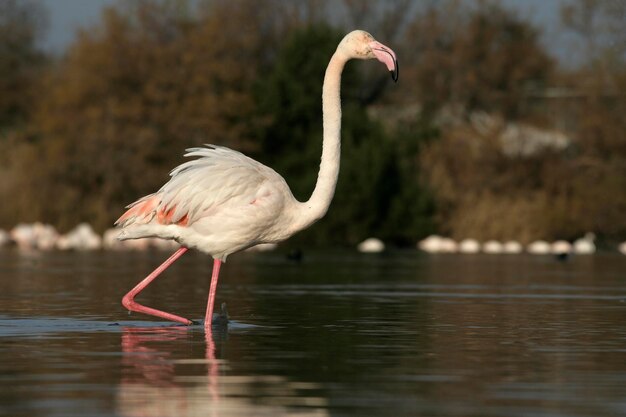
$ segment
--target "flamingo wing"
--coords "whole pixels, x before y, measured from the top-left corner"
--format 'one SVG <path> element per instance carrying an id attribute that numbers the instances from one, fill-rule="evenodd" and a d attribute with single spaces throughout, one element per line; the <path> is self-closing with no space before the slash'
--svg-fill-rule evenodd
<path id="1" fill-rule="evenodd" d="M 144 224 L 154 222 L 165 225 L 174 224 L 185 226 L 193 223 L 199 218 L 219 209 L 254 203 L 263 184 L 269 180 L 285 182 L 275 171 L 241 153 L 222 146 L 206 145 L 207 146 L 187 149 L 184 157 L 198 157 L 180 165 L 170 173 L 171 179 L 157 192 L 146 196 L 129 205 L 127 210 L 115 223 L 123 227 L 133 224 Z"/>

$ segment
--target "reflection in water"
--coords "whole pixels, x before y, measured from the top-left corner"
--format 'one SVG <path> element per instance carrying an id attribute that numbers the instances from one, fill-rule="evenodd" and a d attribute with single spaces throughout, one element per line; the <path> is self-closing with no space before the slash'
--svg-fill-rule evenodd
<path id="1" fill-rule="evenodd" d="M 109 254 L 60 253 L 19 256 L 0 250 L 0 415 L 13 417 L 88 416 L 282 416 L 286 415 L 383 416 L 517 416 L 568 417 L 625 415 L 626 381 L 625 343 L 626 284 L 626 256 L 575 257 L 563 263 L 548 257 L 514 256 L 422 256 L 411 251 L 371 257 L 336 252 L 308 253 L 302 264 L 289 264 L 281 254 L 234 258 L 221 287 L 218 301 L 228 302 L 234 319 L 225 333 L 215 330 L 208 339 L 201 327 L 183 327 L 123 314 L 119 301 L 124 288 L 132 286 L 138 274 L 161 260 L 147 253 Z M 204 304 L 208 267 L 205 257 L 192 255 L 173 268 L 171 275 L 158 284 L 162 289 L 143 295 L 147 304 L 167 305 L 196 319 L 205 311 L 193 308 Z"/>
<path id="2" fill-rule="evenodd" d="M 171 352 L 166 352 L 147 346 L 148 342 L 163 341 L 173 341 L 187 337 L 187 329 L 180 327 L 148 328 L 137 328 L 127 327 L 123 329 L 121 343 L 123 355 L 122 364 L 124 368 L 123 383 L 133 384 L 137 381 L 147 381 L 154 385 L 165 386 L 173 386 L 174 365 L 171 361 Z"/>
<path id="3" fill-rule="evenodd" d="M 179 326 L 158 328 L 153 327 L 137 328 L 128 327 L 123 329 L 121 345 L 123 354 L 123 373 L 119 387 L 118 411 L 125 416 L 154 416 L 193 415 L 198 411 L 210 416 L 219 416 L 220 396 L 218 386 L 219 362 L 216 358 L 215 342 L 211 331 L 204 333 L 206 346 L 204 360 L 178 360 L 172 351 L 163 348 L 184 341 L 194 335 L 188 328 Z M 206 366 L 206 378 L 194 378 L 195 384 L 190 387 L 184 385 L 176 372 L 176 367 L 184 364 Z M 201 389 L 206 385 L 206 393 Z"/>
<path id="4" fill-rule="evenodd" d="M 219 365 L 215 353 L 215 345 L 212 333 L 212 329 L 205 329 L 204 333 L 206 346 L 205 357 L 207 361 L 208 373 L 208 393 L 214 410 L 219 408 L 219 398 L 218 379 L 219 371 L 218 367 Z"/>
<path id="5" fill-rule="evenodd" d="M 321 398 L 302 398 L 296 391 L 306 384 L 292 382 L 281 376 L 220 376 L 220 367 L 225 367 L 227 362 L 218 359 L 219 353 L 215 343 L 225 342 L 226 332 L 206 333 L 186 327 L 164 327 L 124 328 L 121 337 L 122 353 L 122 373 L 117 394 L 117 413 L 127 417 L 194 416 L 272 416 L 289 414 L 290 409 L 298 407 L 298 415 L 320 417 L 329 415 L 325 410 L 326 402 Z M 194 348 L 191 352 L 177 351 L 179 345 L 190 346 L 189 339 L 193 339 L 202 335 L 205 346 L 203 358 L 193 358 Z M 261 384 L 264 392 L 272 393 L 275 404 L 267 404 L 251 395 Z"/>
<path id="6" fill-rule="evenodd" d="M 171 351 L 160 349 L 157 344 L 161 342 L 177 343 L 189 336 L 188 329 L 183 327 L 145 328 L 127 328 L 122 329 L 121 344 L 123 354 L 122 363 L 122 374 L 118 388 L 117 405 L 118 412 L 125 416 L 162 416 L 175 415 L 188 409 L 189 405 L 189 399 L 184 387 L 176 383 L 175 364 L 175 359 Z"/>

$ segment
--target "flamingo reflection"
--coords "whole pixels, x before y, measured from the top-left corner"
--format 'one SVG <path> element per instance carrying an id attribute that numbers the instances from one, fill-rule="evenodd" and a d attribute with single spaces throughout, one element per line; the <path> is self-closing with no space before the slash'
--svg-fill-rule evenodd
<path id="1" fill-rule="evenodd" d="M 118 412 L 124 416 L 165 416 L 193 414 L 200 406 L 205 415 L 216 416 L 219 408 L 220 397 L 218 381 L 219 375 L 219 362 L 216 358 L 216 346 L 212 330 L 204 333 L 190 331 L 188 327 L 173 326 L 169 327 L 124 327 L 121 338 L 122 358 L 122 374 L 118 395 Z M 205 343 L 204 358 L 189 358 L 189 349 L 198 345 L 195 339 L 202 334 Z M 185 372 L 181 373 L 181 367 L 186 367 Z M 171 350 L 181 348 L 185 350 Z M 190 372 L 188 366 L 194 370 Z"/>
<path id="2" fill-rule="evenodd" d="M 122 373 L 117 395 L 117 414 L 128 417 L 195 416 L 243 417 L 265 415 L 291 415 L 291 411 L 298 410 L 298 415 L 304 416 L 325 417 L 329 416 L 327 399 L 319 395 L 321 387 L 315 383 L 293 380 L 284 376 L 268 374 L 240 374 L 230 369 L 226 370 L 222 359 L 227 345 L 227 328 L 215 326 L 204 332 L 198 328 L 183 326 L 165 327 L 125 327 L 121 333 L 122 363 Z"/>

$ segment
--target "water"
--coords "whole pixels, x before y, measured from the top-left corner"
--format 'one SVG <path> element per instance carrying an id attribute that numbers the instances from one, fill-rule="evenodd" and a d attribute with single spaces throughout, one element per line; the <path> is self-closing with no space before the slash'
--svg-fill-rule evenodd
<path id="1" fill-rule="evenodd" d="M 560 262 L 549 257 L 468 255 L 428 256 L 411 251 L 377 255 L 361 255 L 350 252 L 305 252 L 302 263 L 289 262 L 282 253 L 234 255 L 223 268 L 217 302 L 227 302 L 232 321 L 228 331 L 218 330 L 207 340 L 201 326 L 183 327 L 135 314 L 129 316 L 119 303 L 123 294 L 168 256 L 164 253 L 21 253 L 0 250 L 0 415 L 13 417 L 66 416 L 610 416 L 626 415 L 626 256 L 603 254 Z M 190 252 L 141 295 L 140 302 L 198 320 L 203 318 L 211 268 L 209 258 Z"/>

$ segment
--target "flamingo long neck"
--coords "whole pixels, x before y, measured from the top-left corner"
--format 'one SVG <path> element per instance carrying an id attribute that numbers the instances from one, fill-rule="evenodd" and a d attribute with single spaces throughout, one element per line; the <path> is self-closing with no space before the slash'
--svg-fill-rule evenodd
<path id="1" fill-rule="evenodd" d="M 321 218 L 326 214 L 335 192 L 340 166 L 341 136 L 341 109 L 340 88 L 342 71 L 348 59 L 338 52 L 335 52 L 330 61 L 326 70 L 323 87 L 322 98 L 323 122 L 323 137 L 321 163 L 315 188 L 309 200 L 303 204 L 303 208 L 300 214 L 301 227 L 305 228 Z"/>

